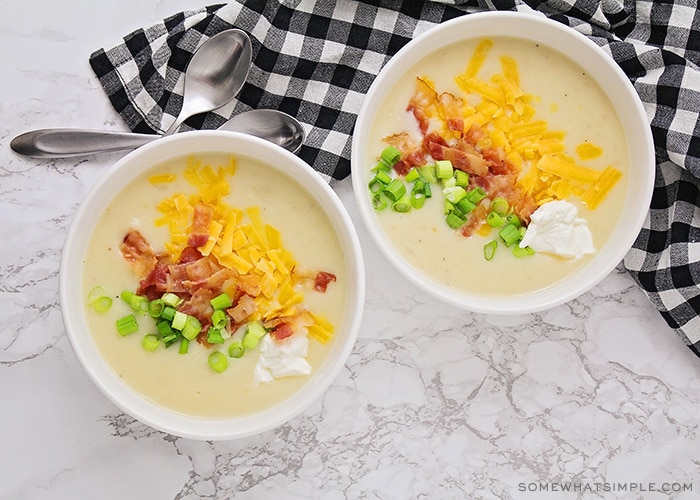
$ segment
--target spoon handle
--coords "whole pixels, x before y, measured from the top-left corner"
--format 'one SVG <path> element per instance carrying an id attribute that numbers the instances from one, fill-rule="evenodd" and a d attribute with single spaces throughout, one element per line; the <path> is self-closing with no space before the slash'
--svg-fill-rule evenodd
<path id="1" fill-rule="evenodd" d="M 134 149 L 158 138 L 158 135 L 150 134 L 141 134 L 107 131 L 98 131 L 82 129 L 60 128 L 40 129 L 24 133 L 14 138 L 10 144 L 12 150 L 19 154 L 32 157 L 47 158 L 61 158 L 93 154 L 101 152 L 117 151 L 129 149 Z"/>

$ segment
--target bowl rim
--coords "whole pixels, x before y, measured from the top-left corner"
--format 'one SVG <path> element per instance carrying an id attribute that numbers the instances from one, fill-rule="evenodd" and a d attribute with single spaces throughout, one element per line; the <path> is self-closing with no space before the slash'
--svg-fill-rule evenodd
<path id="1" fill-rule="evenodd" d="M 655 177 L 655 159 L 652 134 L 642 102 L 625 73 L 606 52 L 583 34 L 568 26 L 548 18 L 539 13 L 491 11 L 472 13 L 452 19 L 432 27 L 410 41 L 389 60 L 376 77 L 367 93 L 359 111 L 352 140 L 351 175 L 355 200 L 366 229 L 383 254 L 402 275 L 421 290 L 444 302 L 472 312 L 501 315 L 525 314 L 543 311 L 565 303 L 585 293 L 609 275 L 622 260 L 634 243 L 645 221 L 651 201 Z M 562 287 L 561 282 L 530 293 L 504 297 L 469 294 L 444 285 L 413 266 L 393 245 L 380 226 L 370 205 L 367 190 L 368 174 L 361 158 L 362 142 L 369 133 L 380 98 L 390 89 L 392 76 L 400 76 L 417 61 L 441 48 L 464 40 L 488 37 L 507 36 L 537 41 L 566 56 L 595 75 L 605 74 L 615 93 L 624 99 L 629 111 L 623 116 L 618 115 L 622 125 L 627 138 L 630 166 L 635 158 L 640 158 L 641 174 L 628 185 L 626 208 L 630 203 L 630 195 L 635 196 L 637 205 L 647 207 L 633 212 L 625 219 L 627 233 L 619 246 L 612 250 L 606 243 L 590 261 L 563 281 L 578 281 L 574 286 Z M 542 41 L 553 37 L 562 37 L 569 43 L 578 45 L 582 50 L 573 58 L 551 44 Z M 595 79 L 610 99 L 610 88 L 600 83 L 600 78 Z M 595 272 L 591 272 L 591 262 L 596 262 Z M 634 134 L 634 140 L 628 136 L 630 127 Z M 632 195 L 632 182 L 638 188 Z M 598 264 L 604 256 L 605 264 Z M 632 144 L 638 149 L 635 154 Z"/>
<path id="2" fill-rule="evenodd" d="M 125 413 L 155 429 L 184 438 L 213 441 L 243 438 L 264 432 L 279 426 L 300 414 L 322 396 L 343 368 L 355 344 L 362 318 L 366 288 L 363 256 L 358 236 L 350 217 L 339 197 L 317 171 L 291 152 L 262 139 L 238 132 L 217 131 L 192 131 L 161 138 L 134 150 L 111 165 L 92 187 L 74 214 L 65 239 L 59 269 L 59 297 L 63 323 L 73 351 L 90 379 L 109 400 Z M 237 417 L 199 417 L 176 412 L 151 401 L 139 394 L 120 379 L 100 354 L 86 325 L 82 295 L 82 273 L 70 273 L 80 262 L 84 255 L 87 239 L 80 238 L 84 230 L 91 229 L 103 211 L 94 209 L 105 204 L 142 172 L 165 161 L 197 153 L 222 152 L 261 160 L 282 174 L 292 178 L 285 170 L 291 165 L 294 170 L 294 179 L 316 199 L 329 217 L 346 257 L 346 272 L 349 280 L 346 301 L 346 310 L 341 327 L 344 337 L 331 351 L 318 370 L 300 389 L 284 400 L 258 413 Z M 274 164 L 269 158 L 279 160 Z"/>

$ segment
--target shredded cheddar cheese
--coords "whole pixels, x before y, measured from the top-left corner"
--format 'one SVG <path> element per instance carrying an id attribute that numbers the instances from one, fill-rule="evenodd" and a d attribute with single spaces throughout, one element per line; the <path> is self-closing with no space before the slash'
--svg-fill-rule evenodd
<path id="1" fill-rule="evenodd" d="M 558 130 L 550 130 L 547 121 L 534 119 L 536 97 L 521 90 L 517 61 L 504 55 L 500 60 L 502 73 L 493 75 L 487 80 L 480 78 L 479 74 L 493 45 L 491 40 L 483 39 L 476 47 L 464 71 L 455 78 L 456 83 L 467 95 L 478 99 L 470 104 L 467 100 L 452 96 L 449 109 L 445 104 L 444 94 L 438 94 L 433 83 L 423 75 L 417 79 L 418 94 L 434 97 L 435 104 L 426 108 L 430 116 L 444 122 L 437 125 L 445 138 L 456 132 L 450 131 L 447 122 L 447 116 L 460 116 L 463 120 L 463 133 L 468 133 L 474 126 L 486 132 L 476 142 L 477 148 L 497 148 L 503 150 L 507 159 L 521 171 L 519 185 L 540 205 L 552 200 L 577 196 L 591 209 L 595 209 L 621 177 L 622 173 L 611 165 L 601 171 L 582 165 L 566 153 L 564 142 L 565 132 Z M 599 146 L 585 141 L 576 148 L 576 154 L 582 162 L 602 156 L 603 152 Z M 459 109 L 453 109 L 456 102 Z"/>
<path id="2" fill-rule="evenodd" d="M 165 173 L 167 174 L 162 174 L 150 176 L 148 179 L 152 184 L 157 184 L 173 182 L 176 178 L 177 177 L 173 174 Z"/>
<path id="3" fill-rule="evenodd" d="M 192 227 L 194 208 L 198 203 L 204 203 L 212 209 L 213 215 L 208 228 L 208 238 L 205 244 L 197 248 L 204 256 L 213 256 L 221 266 L 235 271 L 241 280 L 245 282 L 248 293 L 252 294 L 257 309 L 251 320 L 265 320 L 287 316 L 293 316 L 299 312 L 297 305 L 303 302 L 304 296 L 297 285 L 303 280 L 294 273 L 298 265 L 291 252 L 283 246 L 281 233 L 278 229 L 264 221 L 259 207 L 254 206 L 243 209 L 230 206 L 225 199 L 231 190 L 227 177 L 234 174 L 236 169 L 235 158 L 231 157 L 229 165 L 215 169 L 189 157 L 183 176 L 198 191 L 189 197 L 183 193 L 178 193 L 161 201 L 156 207 L 162 215 L 154 222 L 158 226 L 167 226 L 171 238 L 164 246 L 173 261 L 177 261 L 181 252 L 188 244 L 188 235 Z M 313 313 L 314 322 L 308 329 L 309 334 L 321 342 L 327 342 L 333 335 L 333 325 L 321 316 Z M 164 176 L 153 176 L 150 182 L 163 182 Z"/>

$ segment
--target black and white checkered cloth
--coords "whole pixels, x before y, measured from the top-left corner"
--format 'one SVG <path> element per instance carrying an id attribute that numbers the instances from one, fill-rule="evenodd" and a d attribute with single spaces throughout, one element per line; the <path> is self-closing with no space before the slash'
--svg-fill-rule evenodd
<path id="1" fill-rule="evenodd" d="M 655 142 L 657 166 L 657 180 L 650 210 L 642 232 L 623 263 L 668 323 L 699 357 L 700 353 L 700 109 L 700 17 L 697 0 L 551 0 L 543 2 L 532 0 L 368 0 L 362 1 L 340 0 L 239 0 L 231 3 L 178 13 L 153 26 L 132 32 L 113 48 L 96 50 L 89 60 L 111 102 L 131 130 L 142 132 L 162 132 L 174 121 L 182 102 L 183 72 L 194 50 L 208 37 L 233 26 L 247 31 L 253 43 L 253 66 L 238 98 L 225 108 L 187 120 L 185 128 L 216 128 L 232 115 L 252 108 L 277 108 L 301 119 L 309 135 L 299 155 L 330 182 L 349 175 L 352 127 L 367 89 L 389 58 L 414 37 L 445 20 L 482 10 L 509 10 L 536 12 L 573 27 L 603 47 L 630 77 L 645 106 Z"/>

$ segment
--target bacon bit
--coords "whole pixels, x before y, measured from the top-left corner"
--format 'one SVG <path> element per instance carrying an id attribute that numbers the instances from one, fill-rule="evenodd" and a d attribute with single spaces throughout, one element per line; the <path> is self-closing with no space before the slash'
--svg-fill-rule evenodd
<path id="1" fill-rule="evenodd" d="M 205 245 L 209 238 L 209 228 L 213 215 L 213 210 L 209 205 L 199 202 L 194 207 L 193 222 L 192 229 L 188 241 L 188 245 L 195 247 L 199 247 Z"/>
<path id="2" fill-rule="evenodd" d="M 402 151 L 411 151 L 419 147 L 419 143 L 413 140 L 409 134 L 405 132 L 401 132 L 399 133 L 393 134 L 384 138 L 384 141 Z"/>
<path id="3" fill-rule="evenodd" d="M 481 227 L 485 222 L 488 210 L 482 202 L 470 213 L 470 216 L 465 224 L 459 229 L 463 236 L 468 237 L 479 231 Z"/>
<path id="4" fill-rule="evenodd" d="M 528 223 L 530 216 L 538 206 L 534 198 L 530 195 L 524 192 L 521 187 L 517 184 L 517 175 L 514 173 L 502 175 L 491 175 L 484 177 L 473 178 L 472 182 L 487 191 L 493 197 L 502 197 L 506 199 L 516 214 L 523 222 Z"/>
<path id="5" fill-rule="evenodd" d="M 193 262 L 202 258 L 203 256 L 199 250 L 194 246 L 186 246 L 182 251 L 179 258 L 178 263 L 184 264 L 188 263 Z"/>
<path id="6" fill-rule="evenodd" d="M 430 118 L 437 115 L 436 105 L 438 102 L 438 95 L 430 81 L 425 78 L 417 77 L 417 88 L 407 107 L 407 111 L 411 111 L 418 123 L 420 129 L 423 134 L 427 133 L 430 123 Z"/>
<path id="7" fill-rule="evenodd" d="M 448 131 L 457 137 L 461 137 L 464 127 L 464 120 L 461 116 L 465 104 L 464 100 L 448 92 L 444 92 L 439 95 L 439 100 L 442 108 L 441 115 L 442 120 L 444 121 Z"/>
<path id="8" fill-rule="evenodd" d="M 210 301 L 215 295 L 213 291 L 206 288 L 199 288 L 180 306 L 179 311 L 197 318 L 202 325 L 203 331 L 206 331 L 211 322 L 211 316 L 214 310 L 210 303 Z"/>
<path id="9" fill-rule="evenodd" d="M 251 274 L 243 275 L 238 277 L 237 285 L 240 290 L 244 293 L 252 297 L 258 297 L 261 293 L 261 281 L 259 277 Z"/>
<path id="10" fill-rule="evenodd" d="M 150 301 L 160 297 L 166 288 L 169 281 L 168 266 L 167 264 L 157 264 L 147 277 L 141 280 L 137 290 L 137 294 L 146 296 Z"/>
<path id="11" fill-rule="evenodd" d="M 208 234 L 191 234 L 188 239 L 188 245 L 195 247 L 199 247 L 203 246 L 208 242 L 209 236 Z"/>
<path id="12" fill-rule="evenodd" d="M 182 264 L 172 264 L 167 266 L 168 276 L 169 279 L 163 291 L 178 291 L 185 292 L 187 289 L 183 282 L 188 281 L 187 269 L 188 263 L 184 263 Z"/>
<path id="13" fill-rule="evenodd" d="M 319 271 L 316 275 L 314 281 L 314 290 L 319 291 L 317 292 L 325 293 L 330 282 L 334 282 L 338 279 L 334 274 L 322 271 Z"/>
<path id="14" fill-rule="evenodd" d="M 142 278 L 147 276 L 156 266 L 158 262 L 156 255 L 143 235 L 138 230 L 133 230 L 127 233 L 119 247 L 122 254 L 125 259 L 131 266 L 136 275 Z"/>
<path id="15" fill-rule="evenodd" d="M 447 121 L 447 123 L 448 129 L 452 131 L 461 133 L 464 127 L 464 121 L 462 118 L 458 118 L 450 117 Z"/>
<path id="16" fill-rule="evenodd" d="M 489 170 L 494 174 L 499 175 L 512 173 L 516 171 L 515 166 L 505 158 L 505 154 L 503 150 L 490 148 L 486 148 L 481 151 L 481 154 Z"/>
<path id="17" fill-rule="evenodd" d="M 205 258 L 186 264 L 186 271 L 189 282 L 201 284 L 205 283 L 214 273 L 221 268 L 211 259 L 203 259 Z"/>
<path id="18" fill-rule="evenodd" d="M 474 175 L 482 176 L 488 174 L 488 168 L 485 161 L 471 145 L 467 143 L 458 143 L 452 146 L 448 144 L 444 138 L 436 133 L 432 133 L 425 136 L 423 143 L 425 148 L 435 160 L 450 160 L 454 168 L 461 170 Z"/>
<path id="19" fill-rule="evenodd" d="M 396 173 L 400 176 L 404 176 L 408 174 L 411 168 L 411 165 L 405 160 L 399 160 L 398 162 L 394 164 L 393 168 Z"/>
<path id="20" fill-rule="evenodd" d="M 243 294 L 239 299 L 235 306 L 226 310 L 236 323 L 242 323 L 248 319 L 257 309 L 257 306 L 254 300 L 249 295 Z"/>
<path id="21" fill-rule="evenodd" d="M 383 138 L 387 143 L 395 147 L 402 152 L 402 157 L 393 167 L 397 175 L 404 176 L 410 171 L 411 167 L 425 164 L 426 155 L 422 148 L 421 144 L 414 141 L 407 132 L 402 132 Z"/>
<path id="22" fill-rule="evenodd" d="M 486 134 L 482 128 L 478 126 L 472 125 L 469 130 L 464 133 L 463 138 L 465 141 L 471 144 L 476 144 L 486 136 Z"/>
<path id="23" fill-rule="evenodd" d="M 294 330 L 288 323 L 284 322 L 279 324 L 272 330 L 269 333 L 271 337 L 277 340 L 282 340 L 289 337 L 294 334 Z"/>
<path id="24" fill-rule="evenodd" d="M 206 281 L 205 286 L 211 289 L 216 290 L 227 291 L 236 288 L 236 281 L 237 273 L 231 269 L 225 268 L 221 268 L 213 273 Z"/>

